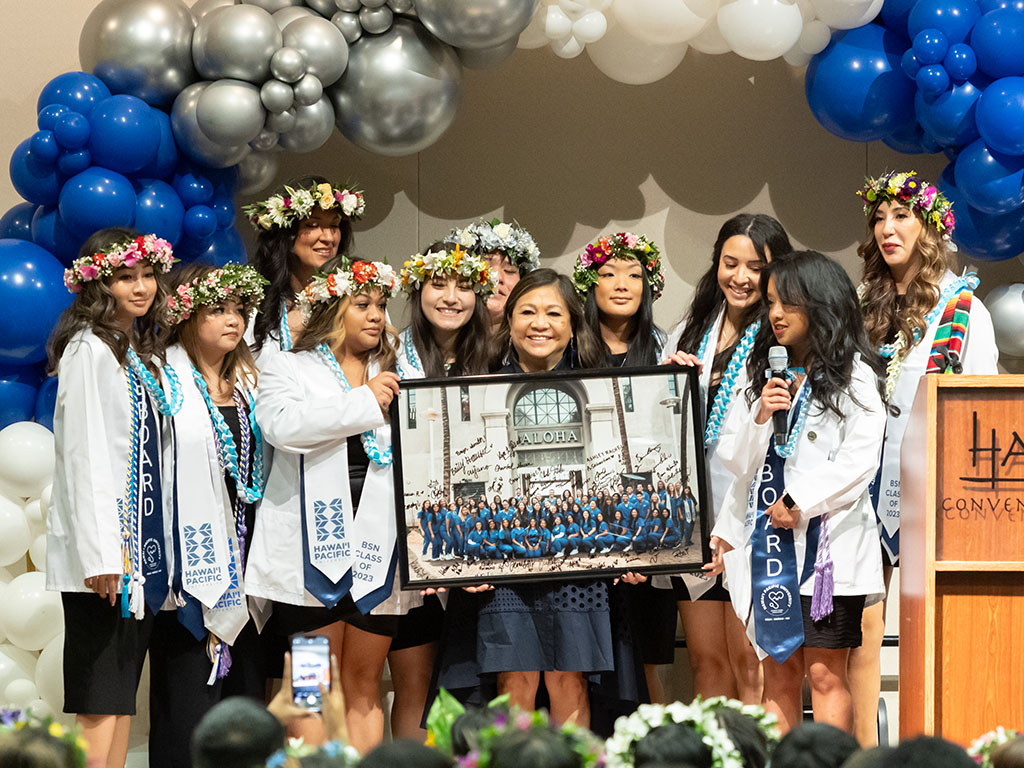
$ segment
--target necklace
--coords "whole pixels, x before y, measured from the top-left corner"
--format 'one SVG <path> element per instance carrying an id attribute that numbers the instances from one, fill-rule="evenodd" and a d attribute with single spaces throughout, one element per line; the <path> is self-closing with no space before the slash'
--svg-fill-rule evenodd
<path id="1" fill-rule="evenodd" d="M 407 360 L 417 373 L 423 373 L 423 368 L 413 342 L 411 329 L 407 329 L 402 333 L 403 341 L 403 348 L 406 354 Z M 401 378 L 408 378 L 403 371 L 399 371 Z"/>
<path id="2" fill-rule="evenodd" d="M 139 381 L 133 368 L 129 367 L 124 371 L 131 405 L 131 434 L 129 440 L 129 460 L 126 475 L 124 498 L 119 502 L 119 518 L 122 543 L 122 617 L 128 617 L 130 610 L 130 586 L 133 578 L 137 579 L 138 557 L 141 533 L 138 514 L 138 473 L 140 462 L 140 432 L 144 417 L 141 412 L 144 396 L 139 385 Z"/>
<path id="3" fill-rule="evenodd" d="M 135 350 L 129 347 L 127 353 L 127 360 L 131 368 L 155 403 L 157 408 L 161 414 L 171 417 L 175 416 L 181 408 L 183 397 L 180 382 L 172 366 L 166 364 L 161 368 L 168 381 L 171 392 L 171 398 L 169 402 L 160 385 L 152 374 L 142 362 Z"/>
<path id="4" fill-rule="evenodd" d="M 713 402 L 705 432 L 704 443 L 706 448 L 710 448 L 718 441 L 723 423 L 733 396 L 733 388 L 751 350 L 760 327 L 760 321 L 756 321 L 748 326 L 730 359 Z M 706 332 L 701 342 L 698 352 L 698 358 L 703 361 L 714 326 L 713 324 Z"/>
<path id="5" fill-rule="evenodd" d="M 784 459 L 788 458 L 793 454 L 805 423 L 811 397 L 811 387 L 809 382 L 805 381 L 803 391 L 798 399 L 799 401 L 797 408 L 796 418 L 787 440 L 784 446 L 774 445 L 774 449 L 777 456 Z"/>
<path id="6" fill-rule="evenodd" d="M 236 496 L 242 498 L 248 503 L 254 503 L 263 497 L 263 447 L 261 431 L 254 417 L 254 404 L 251 394 L 247 393 L 249 410 L 247 419 L 239 390 L 234 389 L 233 400 L 238 411 L 244 455 L 243 464 L 240 469 L 239 457 L 231 431 L 218 407 L 212 401 L 205 379 L 195 366 L 191 366 L 194 381 L 204 400 L 211 419 L 218 452 L 218 459 L 222 471 L 227 471 L 235 482 Z M 251 436 L 255 440 L 253 468 L 251 475 L 251 486 L 244 483 L 248 472 L 248 442 Z"/>
<path id="7" fill-rule="evenodd" d="M 293 343 L 288 320 L 288 311 L 286 301 L 282 298 L 281 305 L 281 314 L 282 314 L 279 331 L 281 346 L 282 351 L 290 351 L 293 347 Z"/>
<path id="8" fill-rule="evenodd" d="M 393 459 L 391 447 L 382 451 L 377 442 L 373 430 L 366 430 L 360 437 L 365 453 L 372 461 L 380 466 L 390 466 Z M 352 389 L 346 377 L 335 356 L 326 343 L 322 342 L 314 348 L 323 362 L 332 372 L 341 385 L 344 391 L 348 392 Z"/>

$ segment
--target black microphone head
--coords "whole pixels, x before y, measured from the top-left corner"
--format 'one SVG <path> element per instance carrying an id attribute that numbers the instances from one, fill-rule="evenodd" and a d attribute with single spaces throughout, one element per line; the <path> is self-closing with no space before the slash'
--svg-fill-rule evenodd
<path id="1" fill-rule="evenodd" d="M 788 368 L 788 351 L 786 347 L 781 345 L 775 345 L 769 348 L 768 356 L 769 366 L 773 372 L 784 371 Z"/>

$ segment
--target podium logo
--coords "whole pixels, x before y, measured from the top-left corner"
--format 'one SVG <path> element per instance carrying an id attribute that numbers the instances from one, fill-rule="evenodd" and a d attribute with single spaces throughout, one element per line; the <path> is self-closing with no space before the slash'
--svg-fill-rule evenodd
<path id="1" fill-rule="evenodd" d="M 313 505 L 315 533 L 317 542 L 324 542 L 331 539 L 343 540 L 345 536 L 345 530 L 342 501 L 339 497 L 329 501 L 315 500 Z"/>
<path id="2" fill-rule="evenodd" d="M 971 456 L 971 468 L 976 471 L 976 475 L 960 476 L 960 480 L 969 483 L 979 483 L 994 490 L 1001 484 L 1024 484 L 1024 441 L 1016 430 L 1006 430 L 1001 433 L 994 427 L 986 431 L 980 427 L 978 413 L 974 411 L 972 417 L 972 443 L 968 451 Z"/>
<path id="3" fill-rule="evenodd" d="M 197 527 L 188 525 L 184 526 L 185 549 L 187 568 L 193 568 L 204 564 L 215 565 L 214 543 L 211 523 L 204 523 Z"/>

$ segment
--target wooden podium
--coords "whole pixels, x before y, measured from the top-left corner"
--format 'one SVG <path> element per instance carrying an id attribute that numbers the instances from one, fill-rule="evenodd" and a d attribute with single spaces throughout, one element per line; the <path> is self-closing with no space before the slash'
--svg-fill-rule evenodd
<path id="1" fill-rule="evenodd" d="M 1024 722 L 1024 376 L 977 376 L 931 375 L 922 378 L 902 451 L 901 508 L 899 737 L 932 734 L 966 745 L 995 726 L 1020 727 Z"/>

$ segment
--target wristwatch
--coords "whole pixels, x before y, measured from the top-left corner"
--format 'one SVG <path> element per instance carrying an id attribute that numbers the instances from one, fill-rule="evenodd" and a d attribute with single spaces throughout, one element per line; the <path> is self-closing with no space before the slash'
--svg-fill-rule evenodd
<path id="1" fill-rule="evenodd" d="M 795 501 L 787 491 L 784 492 L 781 498 L 782 502 L 790 512 L 794 509 L 799 508 Z"/>

